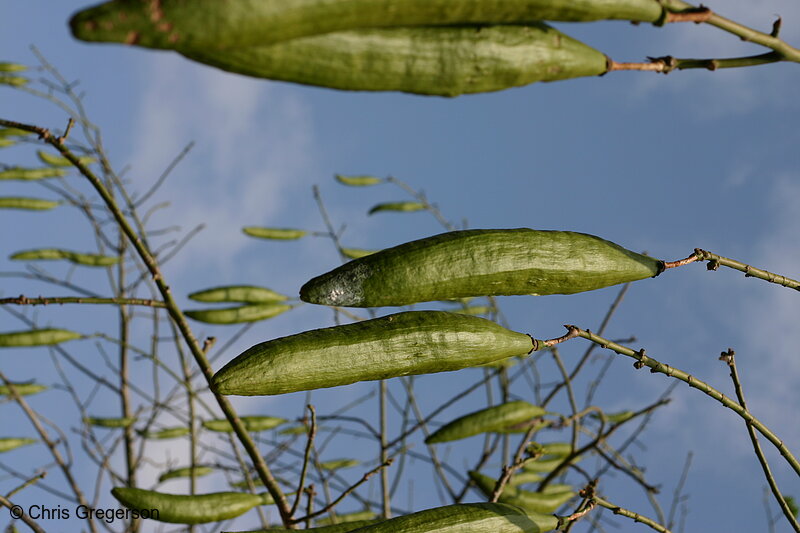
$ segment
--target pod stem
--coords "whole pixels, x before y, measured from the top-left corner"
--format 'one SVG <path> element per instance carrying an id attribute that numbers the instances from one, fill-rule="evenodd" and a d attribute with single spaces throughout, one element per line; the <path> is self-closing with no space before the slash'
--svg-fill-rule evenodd
<path id="1" fill-rule="evenodd" d="M 746 67 L 761 65 L 784 61 L 787 60 L 775 51 L 762 54 L 732 58 L 708 59 L 676 58 L 672 56 L 648 57 L 648 62 L 616 62 L 609 59 L 607 71 L 620 71 L 624 70 L 649 71 L 666 74 L 674 70 L 703 69 L 714 71 L 720 69 Z"/>
<path id="2" fill-rule="evenodd" d="M 179 330 L 207 382 L 211 384 L 214 371 L 180 308 L 173 297 L 160 271 L 157 261 L 144 242 L 130 224 L 111 193 L 98 176 L 93 173 L 64 143 L 70 124 L 63 136 L 55 136 L 48 129 L 18 122 L 0 119 L 0 126 L 16 128 L 38 134 L 39 139 L 56 148 L 90 183 L 102 199 L 114 218 L 120 229 L 128 239 L 145 265 L 163 299 L 167 311 Z M 215 399 L 252 461 L 263 483 L 273 497 L 278 507 L 282 521 L 287 528 L 294 529 L 296 524 L 292 520 L 290 507 L 283 493 L 252 438 L 244 426 L 229 400 L 212 389 Z"/>
<path id="3" fill-rule="evenodd" d="M 743 272 L 746 277 L 752 277 L 800 291 L 800 281 L 795 280 L 782 275 L 763 270 L 729 258 L 723 257 L 696 247 L 695 254 L 700 261 L 708 261 L 707 270 L 717 270 L 718 266 L 723 266 Z"/>
<path id="4" fill-rule="evenodd" d="M 708 384 L 681 370 L 660 362 L 646 354 L 644 349 L 636 350 L 623 346 L 593 333 L 573 325 L 568 325 L 567 328 L 577 332 L 577 335 L 614 352 L 635 359 L 634 367 L 638 369 L 647 366 L 652 373 L 660 373 L 679 380 L 720 402 L 723 406 L 731 409 L 765 437 L 774 445 L 796 473 L 800 476 L 800 463 L 777 435 L 753 415 L 744 407 Z"/>

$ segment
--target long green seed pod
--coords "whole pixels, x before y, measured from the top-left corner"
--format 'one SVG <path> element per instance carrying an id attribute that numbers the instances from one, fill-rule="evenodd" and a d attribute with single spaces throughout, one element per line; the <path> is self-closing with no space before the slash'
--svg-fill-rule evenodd
<path id="1" fill-rule="evenodd" d="M 161 440 L 166 439 L 170 439 L 184 436 L 190 434 L 190 429 L 185 426 L 174 427 L 166 428 L 150 432 L 141 431 L 137 431 L 138 434 L 144 438 Z"/>
<path id="2" fill-rule="evenodd" d="M 287 420 L 282 418 L 266 416 L 241 416 L 240 419 L 247 430 L 251 432 L 256 432 L 268 430 L 287 422 Z M 202 422 L 202 426 L 208 430 L 218 432 L 225 432 L 229 433 L 234 430 L 227 419 L 215 419 Z"/>
<path id="3" fill-rule="evenodd" d="M 352 248 L 342 248 L 341 251 L 344 256 L 351 259 L 355 259 L 369 255 L 374 253 L 378 250 L 371 250 Z"/>
<path id="4" fill-rule="evenodd" d="M 169 470 L 160 475 L 158 479 L 162 483 L 168 480 L 172 479 L 192 477 L 201 477 L 210 474 L 214 472 L 214 468 L 206 466 L 197 466 L 193 467 L 186 467 Z"/>
<path id="5" fill-rule="evenodd" d="M 0 333 L 0 348 L 19 347 L 27 347 L 49 345 L 57 344 L 68 341 L 78 339 L 83 336 L 79 333 L 62 329 L 45 328 L 47 329 L 42 329 Z"/>
<path id="6" fill-rule="evenodd" d="M 224 325 L 231 324 L 237 324 L 247 322 L 254 322 L 269 319 L 281 314 L 293 308 L 291 305 L 274 303 L 266 303 L 268 304 L 247 305 L 243 306 L 214 309 L 191 310 L 183 311 L 187 316 L 197 321 L 207 323 Z"/>
<path id="7" fill-rule="evenodd" d="M 0 138 L 9 137 L 24 137 L 33 134 L 30 131 L 17 128 L 0 128 Z"/>
<path id="8" fill-rule="evenodd" d="M 376 185 L 384 182 L 385 179 L 374 176 L 367 175 L 349 176 L 339 174 L 335 174 L 335 178 L 339 183 L 350 186 L 362 187 Z"/>
<path id="9" fill-rule="evenodd" d="M 26 197 L 0 197 L 0 209 L 42 210 L 48 210 L 57 207 L 62 202 Z"/>
<path id="10" fill-rule="evenodd" d="M 27 66 L 20 64 L 8 62 L 0 62 L 0 72 L 18 72 L 27 70 Z"/>
<path id="11" fill-rule="evenodd" d="M 35 439 L 29 438 L 5 437 L 7 438 L 0 438 L 0 453 L 10 451 L 17 448 L 39 442 Z"/>
<path id="12" fill-rule="evenodd" d="M 246 235 L 257 238 L 277 240 L 295 240 L 304 237 L 308 232 L 304 230 L 283 228 L 273 228 L 250 226 L 243 228 L 243 231 Z"/>
<path id="13" fill-rule="evenodd" d="M 141 489 L 125 487 L 117 487 L 111 490 L 113 496 L 126 507 L 137 510 L 158 510 L 158 515 L 150 514 L 151 519 L 163 522 L 183 524 L 197 524 L 215 522 L 237 517 L 257 506 L 263 504 L 263 496 L 238 492 L 224 492 L 196 495 L 176 495 Z"/>
<path id="14" fill-rule="evenodd" d="M 117 264 L 119 261 L 119 256 L 107 256 L 96 254 L 89 254 L 60 249 L 35 249 L 18 252 L 9 257 L 13 260 L 66 260 L 73 263 L 85 266 L 100 267 L 105 267 Z"/>
<path id="15" fill-rule="evenodd" d="M 355 530 L 359 533 L 537 533 L 554 530 L 558 523 L 558 518 L 551 516 L 528 513 L 517 507 L 501 503 L 473 503 L 451 505 L 422 511 L 399 517 Z"/>
<path id="16" fill-rule="evenodd" d="M 38 158 L 45 164 L 55 167 L 70 167 L 74 165 L 65 157 L 51 154 L 43 150 L 38 150 L 37 153 Z M 86 165 L 93 163 L 97 160 L 90 156 L 83 156 L 77 159 L 83 164 Z"/>
<path id="17" fill-rule="evenodd" d="M 384 211 L 407 212 L 419 211 L 425 209 L 425 204 L 418 202 L 405 201 L 401 202 L 386 202 L 377 204 L 368 210 L 368 215 L 371 215 L 375 213 Z"/>
<path id="18" fill-rule="evenodd" d="M 115 418 L 99 417 L 87 417 L 83 419 L 86 424 L 99 427 L 115 429 L 116 428 L 125 428 L 135 423 L 137 418 L 129 417 L 119 417 Z"/>
<path id="19" fill-rule="evenodd" d="M 562 505 L 576 495 L 575 491 L 569 488 L 558 492 L 537 492 L 527 491 L 514 486 L 506 486 L 498 501 L 519 507 L 529 513 L 540 513 L 545 514 L 554 512 Z M 489 497 L 494 490 L 496 482 L 493 478 L 470 470 L 469 475 L 483 494 Z"/>
<path id="20" fill-rule="evenodd" d="M 327 470 L 335 470 L 354 467 L 359 465 L 360 461 L 356 459 L 337 459 L 320 463 L 320 468 Z"/>
<path id="21" fill-rule="evenodd" d="M 604 54 L 542 23 L 523 26 L 385 28 L 340 32 L 297 39 L 266 46 L 222 50 L 206 49 L 179 49 L 181 53 L 191 59 L 229 71 L 257 77 L 346 90 L 377 91 L 398 91 L 428 95 L 449 96 L 502 90 L 539 81 L 551 81 L 604 74 L 607 70 L 607 59 Z"/>
<path id="22" fill-rule="evenodd" d="M 476 411 L 459 418 L 438 429 L 425 440 L 426 444 L 431 444 L 458 440 L 483 433 L 490 432 L 503 432 L 520 431 L 520 425 L 541 416 L 546 412 L 542 407 L 532 405 L 524 401 L 514 401 Z"/>
<path id="23" fill-rule="evenodd" d="M 356 323 L 309 331 L 268 341 L 251 347 L 231 361 L 214 375 L 211 386 L 220 394 L 247 395 L 271 395 L 351 384 L 360 381 L 377 380 L 400 376 L 452 371 L 530 352 L 538 345 L 527 335 L 509 330 L 483 318 L 438 311 L 417 311 L 396 314 Z"/>
<path id="24" fill-rule="evenodd" d="M 451 0 L 301 0 L 297 1 L 275 0 L 194 0 L 187 2 L 180 0 L 113 0 L 78 12 L 70 21 L 73 36 L 81 40 L 126 43 L 152 48 L 217 49 L 271 44 L 295 38 L 357 28 L 470 24 L 510 24 L 531 23 L 543 20 L 585 22 L 603 19 L 618 19 L 642 22 L 661 23 L 665 11 L 658 0 L 460 0 L 456 3 Z"/>
<path id="25" fill-rule="evenodd" d="M 363 520 L 316 527 L 301 530 L 313 533 L 349 533 L 365 526 L 381 522 L 381 519 L 374 519 L 370 520 Z M 226 532 L 229 533 L 280 533 L 294 531 L 298 531 L 278 527 L 272 528 L 235 532 Z"/>
<path id="26" fill-rule="evenodd" d="M 288 297 L 264 287 L 248 285 L 232 285 L 211 288 L 189 294 L 189 298 L 196 301 L 208 303 L 235 302 L 249 303 L 253 304 L 260 303 L 267 303 L 285 301 Z"/>
<path id="27" fill-rule="evenodd" d="M 41 179 L 66 176 L 70 172 L 66 169 L 49 167 L 39 168 L 32 168 L 12 167 L 4 170 L 0 170 L 0 180 L 37 180 Z"/>
<path id="28" fill-rule="evenodd" d="M 609 241 L 587 234 L 563 231 L 541 231 L 523 228 L 518 229 L 454 231 L 403 244 L 347 263 L 332 271 L 310 280 L 300 290 L 301 299 L 307 302 L 327 305 L 361 307 L 398 306 L 421 302 L 472 296 L 571 294 L 656 276 L 664 264 L 660 261 L 625 249 Z"/>
<path id="29" fill-rule="evenodd" d="M 367 510 L 358 511 L 350 513 L 336 515 L 335 522 L 333 518 L 329 516 L 316 520 L 315 524 L 318 526 L 329 526 L 335 523 L 347 523 L 373 521 L 376 517 L 375 511 Z"/>
<path id="30" fill-rule="evenodd" d="M 32 395 L 46 390 L 48 387 L 44 385 L 33 383 L 12 383 L 16 392 L 21 396 Z M 7 385 L 0 385 L 0 395 L 11 395 L 10 387 Z"/>

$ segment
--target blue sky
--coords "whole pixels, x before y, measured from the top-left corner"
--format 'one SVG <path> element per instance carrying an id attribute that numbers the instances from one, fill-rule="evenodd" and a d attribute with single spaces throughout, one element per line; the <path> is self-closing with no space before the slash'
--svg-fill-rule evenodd
<path id="1" fill-rule="evenodd" d="M 171 201 L 170 207 L 153 216 L 155 225 L 206 226 L 164 270 L 178 296 L 219 283 L 257 283 L 293 295 L 304 281 L 339 264 L 334 248 L 321 238 L 281 244 L 249 239 L 240 233 L 241 226 L 258 225 L 324 229 L 310 190 L 318 183 L 335 225 L 346 224 L 343 242 L 351 247 L 382 248 L 442 231 L 427 213 L 365 215 L 376 202 L 405 199 L 403 192 L 388 185 L 354 190 L 334 183 L 333 173 L 393 175 L 424 191 L 452 222 L 474 228 L 524 227 L 583 231 L 668 260 L 683 258 L 697 246 L 795 278 L 800 277 L 800 142 L 797 64 L 783 64 L 717 72 L 689 71 L 663 75 L 627 72 L 449 99 L 397 94 L 348 93 L 244 78 L 192 63 L 173 53 L 76 42 L 69 34 L 65 21 L 86 3 L 70 0 L 51 4 L 13 0 L 0 7 L 0 60 L 36 63 L 28 45 L 35 45 L 69 80 L 79 80 L 89 114 L 102 129 L 110 159 L 119 169 L 130 166 L 126 176 L 132 190 L 144 191 L 190 140 L 196 145 L 160 191 L 159 201 Z M 701 265 L 691 265 L 633 285 L 609 330 L 609 337 L 638 337 L 635 346 L 732 394 L 726 369 L 715 357 L 729 346 L 736 350 L 750 408 L 795 450 L 800 444 L 797 389 L 800 306 L 795 292 L 727 272 L 708 273 Z M 638 457 L 652 482 L 663 485 L 662 500 L 667 507 L 688 449 L 695 453 L 687 490 L 690 508 L 686 530 L 764 530 L 763 481 L 740 419 L 700 394 L 680 385 L 648 430 Z M 716 29 L 690 24 L 656 28 L 614 22 L 561 28 L 620 61 L 641 61 L 645 56 L 722 57 L 761 52 Z M 542 337 L 558 337 L 567 322 L 595 329 L 617 290 L 613 288 L 582 295 L 500 299 L 511 327 Z M 89 249 L 95 244 L 80 217 L 67 213 L 25 214 L 0 212 L 0 271 L 20 271 L 20 265 L 5 258 L 18 249 L 57 245 Z M 632 369 L 628 360 L 615 361 L 595 401 L 609 411 L 638 408 L 656 399 L 669 380 Z M 730 1 L 714 8 L 727 17 L 767 31 L 777 13 L 784 17 L 782 35 L 789 43 L 800 44 L 800 9 L 793 1 Z M 307 306 L 252 328 L 235 347 L 333 323 L 329 312 Z M 59 128 L 67 121 L 57 109 L 7 89 L 0 89 L 0 117 Z M 68 326 L 91 334 L 96 324 L 66 307 L 35 310 L 40 323 Z M 299 415 L 302 395 L 237 401 L 244 413 L 281 410 Z M 608 480 L 605 495 L 646 515 L 653 515 L 645 500 L 619 477 Z M 48 360 L 46 350 L 31 350 L 23 361 L 4 355 L 3 371 L 20 380 L 36 376 L 30 359 Z M 56 288 L 0 277 L 0 296 L 52 294 Z M 34 148 L 24 145 L 0 153 L 0 164 L 35 164 Z M 775 454 L 769 455 L 785 493 L 800 496 L 797 480 Z M 322 392 L 315 402 L 344 404 L 370 386 Z M 428 474 L 419 471 L 413 507 L 434 497 Z M 52 418 L 70 420 L 57 399 L 41 397 L 36 406 Z M 1 411 L 22 435 L 31 431 L 8 404 Z M 30 184 L 1 183 L 0 195 L 30 194 Z M 574 340 L 561 350 L 567 361 L 578 359 L 586 345 Z M 19 320 L 0 312 L 0 331 L 20 329 Z M 197 334 L 231 335 L 227 329 L 197 324 Z M 41 464 L 45 448 L 32 449 L 20 456 Z M 423 398 L 430 410 L 438 399 L 432 392 Z M 643 529 L 623 521 L 622 532 Z M 236 524 L 255 527 L 254 515 Z M 108 309 L 91 311 L 99 322 Z M 14 482 L 0 478 L 4 492 Z M 209 481 L 207 490 L 225 490 Z"/>

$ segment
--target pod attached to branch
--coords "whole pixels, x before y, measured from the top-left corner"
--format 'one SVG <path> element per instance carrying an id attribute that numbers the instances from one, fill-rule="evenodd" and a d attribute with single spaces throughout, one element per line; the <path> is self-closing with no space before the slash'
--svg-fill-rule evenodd
<path id="1" fill-rule="evenodd" d="M 127 487 L 117 487 L 111 490 L 113 496 L 122 504 L 128 508 L 147 512 L 150 519 L 163 522 L 183 524 L 198 524 L 214 522 L 230 519 L 241 515 L 253 508 L 264 503 L 264 495 L 259 495 L 237 492 L 224 492 L 196 495 L 177 495 Z"/>
<path id="2" fill-rule="evenodd" d="M 441 427 L 425 440 L 426 444 L 431 444 L 458 440 L 483 433 L 490 432 L 504 433 L 526 431 L 528 426 L 524 425 L 546 413 L 544 409 L 524 401 L 514 401 L 476 411 L 459 418 Z"/>

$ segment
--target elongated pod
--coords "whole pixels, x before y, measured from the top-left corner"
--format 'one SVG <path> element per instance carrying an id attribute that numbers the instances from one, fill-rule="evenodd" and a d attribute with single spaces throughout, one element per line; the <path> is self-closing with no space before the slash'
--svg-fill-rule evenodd
<path id="1" fill-rule="evenodd" d="M 9 437 L 0 438 L 0 453 L 10 451 L 20 447 L 32 444 L 38 442 L 36 439 L 29 438 Z"/>
<path id="2" fill-rule="evenodd" d="M 125 43 L 154 48 L 218 49 L 270 44 L 295 38 L 357 28 L 465 24 L 509 24 L 530 23 L 543 20 L 564 21 L 588 21 L 604 19 L 615 19 L 659 23 L 664 18 L 664 9 L 658 0 L 314 0 L 147 0 L 113 0 L 78 12 L 70 21 L 73 36 L 83 40 Z"/>
<path id="3" fill-rule="evenodd" d="M 557 492 L 548 491 L 538 492 L 529 491 L 513 486 L 507 486 L 499 498 L 499 502 L 519 507 L 529 513 L 553 513 L 562 505 L 574 497 L 577 493 L 569 487 Z M 488 497 L 492 494 L 496 483 L 493 478 L 471 470 L 468 475 L 481 491 Z"/>
<path id="4" fill-rule="evenodd" d="M 459 418 L 441 427 L 425 440 L 426 444 L 431 444 L 458 440 L 483 433 L 490 432 L 512 432 L 520 429 L 516 427 L 544 414 L 545 410 L 541 407 L 532 405 L 524 401 L 513 401 L 473 412 Z"/>
<path id="5" fill-rule="evenodd" d="M 272 45 L 221 50 L 189 48 L 178 50 L 188 58 L 229 71 L 256 77 L 345 90 L 372 91 L 399 91 L 418 94 L 446 96 L 502 90 L 539 81 L 551 81 L 604 74 L 607 69 L 607 59 L 604 54 L 542 23 L 528 25 L 389 28 L 339 32 L 296 39 Z"/>
<path id="6" fill-rule="evenodd" d="M 536 344 L 528 335 L 509 330 L 483 318 L 438 311 L 416 311 L 396 314 L 356 323 L 309 331 L 272 340 L 253 346 L 232 360 L 214 375 L 211 385 L 218 393 L 236 395 L 272 395 L 344 385 L 362 381 L 457 370 L 531 352 Z"/>
<path id="7" fill-rule="evenodd" d="M 265 496 L 239 492 L 224 492 L 196 495 L 178 495 L 127 487 L 117 487 L 111 490 L 113 496 L 127 508 L 145 511 L 158 510 L 157 514 L 150 512 L 150 518 L 157 521 L 182 524 L 197 524 L 213 522 L 234 518 L 243 514 L 256 506 L 263 504 Z"/>
<path id="8" fill-rule="evenodd" d="M 274 428 L 287 422 L 287 419 L 268 416 L 241 416 L 240 419 L 246 430 L 252 432 L 259 432 Z M 215 419 L 202 422 L 202 426 L 208 430 L 218 432 L 226 432 L 230 433 L 234 430 L 227 419 Z"/>
<path id="9" fill-rule="evenodd" d="M 43 329 L 29 330 L 0 333 L 0 348 L 19 347 L 28 347 L 59 344 L 60 343 L 81 338 L 83 336 L 79 333 L 62 329 L 47 328 Z"/>
<path id="10" fill-rule="evenodd" d="M 307 302 L 328 305 L 358 307 L 398 306 L 421 302 L 472 296 L 571 294 L 656 276 L 662 268 L 662 261 L 627 250 L 609 241 L 587 234 L 563 231 L 542 231 L 523 228 L 514 229 L 454 231 L 399 245 L 347 263 L 306 283 L 300 290 L 301 299 Z"/>

